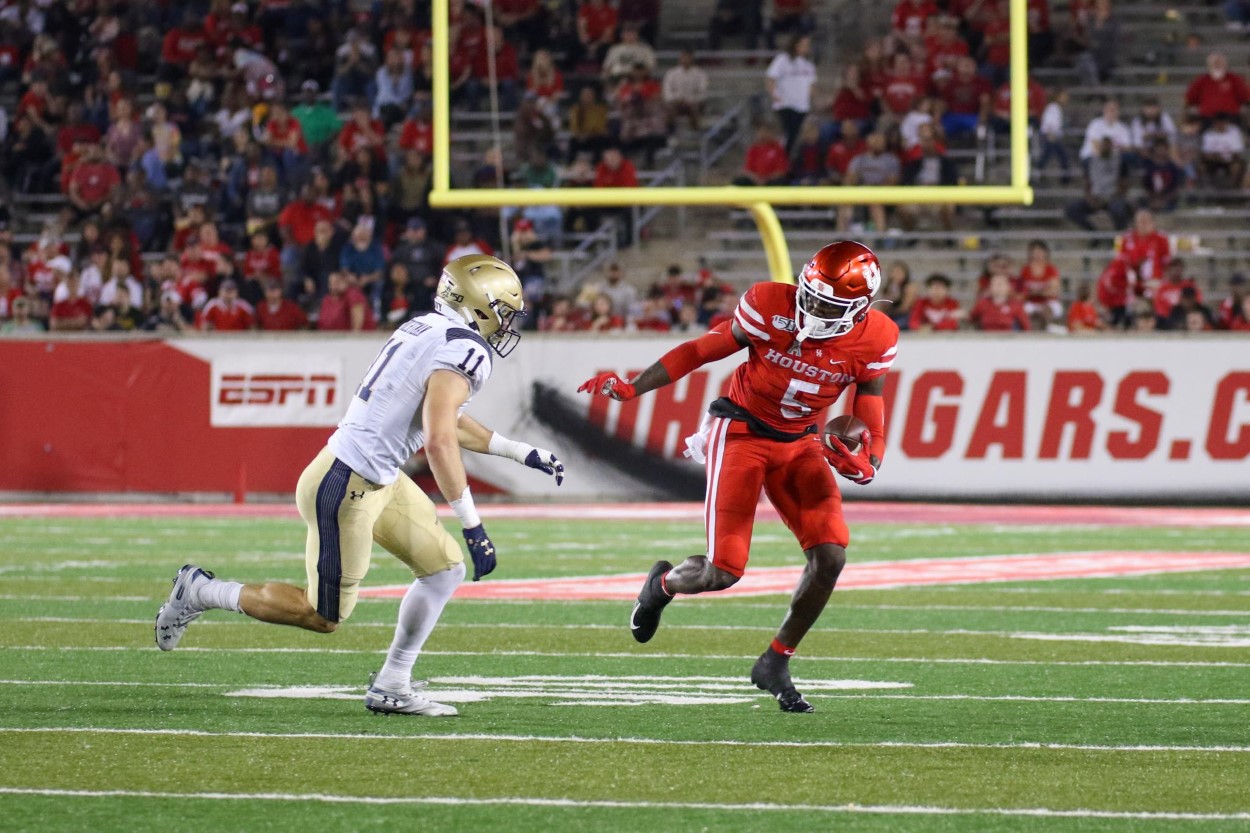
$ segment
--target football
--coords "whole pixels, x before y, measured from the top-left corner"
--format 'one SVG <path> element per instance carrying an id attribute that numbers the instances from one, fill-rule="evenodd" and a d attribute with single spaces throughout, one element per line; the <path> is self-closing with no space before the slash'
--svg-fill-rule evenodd
<path id="1" fill-rule="evenodd" d="M 860 439 L 862 432 L 869 430 L 867 425 L 861 420 L 851 415 L 841 415 L 829 421 L 824 427 L 822 439 L 826 445 L 832 448 L 828 438 L 832 435 L 837 436 L 852 454 L 857 453 L 861 444 Z"/>

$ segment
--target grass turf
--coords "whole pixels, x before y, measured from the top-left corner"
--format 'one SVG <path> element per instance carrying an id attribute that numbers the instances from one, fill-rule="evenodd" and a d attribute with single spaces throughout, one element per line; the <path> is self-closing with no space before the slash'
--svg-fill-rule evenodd
<path id="1" fill-rule="evenodd" d="M 417 667 L 436 691 L 469 693 L 457 720 L 383 719 L 367 714 L 357 698 L 390 638 L 397 600 L 365 600 L 340 632 L 328 638 L 209 612 L 171 655 L 154 649 L 150 622 L 175 569 L 188 559 L 239 580 L 303 580 L 302 529 L 292 520 L 1 520 L 0 530 L 0 828 L 31 831 L 160 829 L 192 818 L 205 830 L 372 830 L 419 823 L 426 830 L 664 830 L 1025 831 L 1222 831 L 1250 827 L 1250 571 L 1213 571 L 1132 577 L 838 592 L 793 667 L 818 712 L 786 716 L 746 682 L 746 672 L 784 614 L 786 597 L 684 598 L 669 608 L 655 641 L 640 647 L 627 636 L 625 602 L 452 602 Z M 849 570 L 855 561 L 1111 549 L 1246 551 L 1245 531 L 1234 529 L 996 527 L 948 525 L 857 526 Z M 702 547 L 697 524 L 495 520 L 490 529 L 501 554 L 500 577 L 548 577 L 643 571 L 658 556 L 676 558 Z M 752 565 L 795 564 L 797 547 L 780 524 L 759 524 Z M 366 584 L 403 584 L 406 572 L 380 552 Z M 634 695 L 643 705 L 581 705 Z M 838 680 L 895 687 L 843 688 Z"/>

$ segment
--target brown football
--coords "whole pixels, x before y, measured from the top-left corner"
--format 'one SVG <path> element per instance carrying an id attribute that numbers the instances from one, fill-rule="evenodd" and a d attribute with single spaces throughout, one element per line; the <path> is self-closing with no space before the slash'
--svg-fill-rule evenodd
<path id="1" fill-rule="evenodd" d="M 857 453 L 861 444 L 860 437 L 864 431 L 869 430 L 867 425 L 861 420 L 851 415 L 843 415 L 834 418 L 825 425 L 822 440 L 831 447 L 828 438 L 831 435 L 837 436 L 852 454 Z"/>

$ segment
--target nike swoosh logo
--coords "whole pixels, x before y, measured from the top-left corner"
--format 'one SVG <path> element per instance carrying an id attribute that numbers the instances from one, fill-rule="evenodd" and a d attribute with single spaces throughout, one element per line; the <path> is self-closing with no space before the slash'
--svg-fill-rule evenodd
<path id="1" fill-rule="evenodd" d="M 637 630 L 640 626 L 636 625 L 635 619 L 637 611 L 641 608 L 641 602 L 636 602 L 636 603 L 631 613 L 630 622 L 631 630 Z"/>
<path id="2" fill-rule="evenodd" d="M 846 363 L 845 360 L 836 361 L 832 361 L 832 360 L 828 363 L 832 366 L 833 365 L 837 365 Z"/>

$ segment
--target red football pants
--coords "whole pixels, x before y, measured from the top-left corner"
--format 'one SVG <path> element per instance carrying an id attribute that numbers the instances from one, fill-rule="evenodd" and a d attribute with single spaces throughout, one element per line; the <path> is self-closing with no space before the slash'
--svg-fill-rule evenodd
<path id="1" fill-rule="evenodd" d="M 707 489 L 705 500 L 705 517 L 708 557 L 716 567 L 741 578 L 747 564 L 757 504 L 762 489 L 804 550 L 826 543 L 848 546 L 849 532 L 842 514 L 841 497 L 833 471 L 825 460 L 815 435 L 789 443 L 758 437 L 740 421 L 718 418 L 711 420 L 706 453 Z"/>

